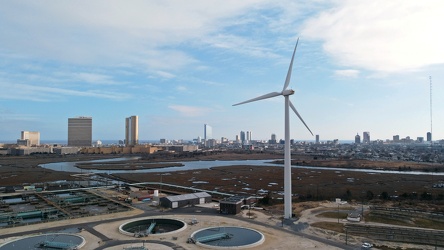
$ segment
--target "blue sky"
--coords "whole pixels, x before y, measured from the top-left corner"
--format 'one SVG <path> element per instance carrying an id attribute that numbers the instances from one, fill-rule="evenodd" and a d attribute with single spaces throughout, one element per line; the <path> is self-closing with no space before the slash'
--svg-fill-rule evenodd
<path id="1" fill-rule="evenodd" d="M 270 92 L 282 90 L 295 42 L 300 38 L 289 86 L 297 92 L 290 98 L 311 130 L 323 140 L 352 140 L 357 132 L 369 131 L 372 139 L 386 139 L 398 134 L 402 137 L 425 137 L 430 128 L 429 75 L 433 78 L 433 139 L 444 139 L 444 69 L 444 14 L 444 1 L 381 0 L 309 1 L 238 0 L 218 1 L 199 0 L 183 1 L 2 1 L 0 7 L 0 141 L 18 139 L 22 130 L 40 131 L 42 140 L 67 140 L 67 121 L 70 117 L 93 116 L 93 140 L 124 139 L 125 116 L 139 115 L 139 134 L 141 140 L 176 139 L 192 139 L 202 135 L 205 122 L 213 127 L 213 137 L 234 139 L 240 131 L 252 131 L 252 139 L 269 139 L 273 132 L 280 138 L 284 138 L 284 98 L 280 97 L 233 107 L 233 104 Z M 295 115 L 291 117 L 291 138 L 298 140 L 314 139 Z"/>

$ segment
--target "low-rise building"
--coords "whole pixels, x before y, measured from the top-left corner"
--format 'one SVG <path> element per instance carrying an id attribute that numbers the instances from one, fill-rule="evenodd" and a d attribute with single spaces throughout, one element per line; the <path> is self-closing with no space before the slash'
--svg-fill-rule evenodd
<path id="1" fill-rule="evenodd" d="M 79 152 L 80 148 L 76 147 L 56 147 L 52 149 L 55 154 L 63 155 L 70 154 L 77 154 Z"/>
<path id="2" fill-rule="evenodd" d="M 242 207 L 246 205 L 251 206 L 252 204 L 255 200 L 255 198 L 250 196 L 236 196 L 238 195 L 227 198 L 226 198 L 220 201 L 220 213 L 225 214 L 237 214 L 241 212 L 242 208 Z"/>
<path id="3" fill-rule="evenodd" d="M 8 149 L 10 155 L 22 155 L 41 154 L 49 154 L 53 153 L 52 148 L 50 147 L 14 147 L 16 148 L 12 148 Z"/>
<path id="4" fill-rule="evenodd" d="M 123 147 L 119 146 L 103 147 L 90 147 L 82 148 L 79 152 L 86 154 L 139 154 L 137 153 L 151 154 L 158 151 L 159 149 L 158 147 L 154 147 L 149 145 L 137 145 L 135 146 L 127 146 Z"/>
<path id="5" fill-rule="evenodd" d="M 184 195 L 169 196 L 160 198 L 160 203 L 163 207 L 170 208 L 177 208 L 202 204 L 211 202 L 212 198 L 212 196 L 205 192 L 198 192 L 200 193 L 182 194 Z"/>

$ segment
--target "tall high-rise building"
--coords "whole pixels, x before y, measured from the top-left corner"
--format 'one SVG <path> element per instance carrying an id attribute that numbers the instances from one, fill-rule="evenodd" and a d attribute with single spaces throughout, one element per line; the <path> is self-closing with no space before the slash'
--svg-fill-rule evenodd
<path id="1" fill-rule="evenodd" d="M 276 138 L 276 134 L 271 134 L 271 139 L 269 141 L 270 144 L 276 144 L 277 142 Z"/>
<path id="2" fill-rule="evenodd" d="M 400 140 L 400 136 L 398 135 L 394 135 L 393 138 L 393 142 L 399 142 Z"/>
<path id="3" fill-rule="evenodd" d="M 204 124 L 204 141 L 205 145 L 207 145 L 207 141 L 211 139 L 213 139 L 212 136 L 212 127 L 207 124 Z"/>
<path id="4" fill-rule="evenodd" d="M 370 143 L 370 132 L 363 132 L 363 143 Z"/>
<path id="5" fill-rule="evenodd" d="M 68 146 L 91 146 L 92 142 L 92 117 L 79 117 L 75 118 L 68 118 Z"/>
<path id="6" fill-rule="evenodd" d="M 21 131 L 21 140 L 29 140 L 29 144 L 32 146 L 36 146 L 40 145 L 40 132 L 34 131 Z"/>
<path id="7" fill-rule="evenodd" d="M 241 131 L 240 134 L 240 140 L 242 143 L 246 141 L 246 133 L 243 131 Z"/>
<path id="8" fill-rule="evenodd" d="M 319 135 L 316 135 L 316 142 L 314 143 L 319 144 L 320 143 L 320 139 Z"/>
<path id="9" fill-rule="evenodd" d="M 357 135 L 355 137 L 355 142 L 356 144 L 360 144 L 361 143 L 361 139 L 359 134 L 357 132 Z"/>
<path id="10" fill-rule="evenodd" d="M 125 145 L 128 146 L 133 146 L 138 144 L 139 143 L 138 126 L 138 116 L 130 116 L 132 117 L 127 117 L 125 120 Z"/>
<path id="11" fill-rule="evenodd" d="M 247 141 L 251 141 L 251 135 L 252 137 L 251 131 L 247 131 L 246 134 L 246 139 Z"/>
<path id="12" fill-rule="evenodd" d="M 430 142 L 432 141 L 432 133 L 431 132 L 427 132 L 427 141 Z"/>

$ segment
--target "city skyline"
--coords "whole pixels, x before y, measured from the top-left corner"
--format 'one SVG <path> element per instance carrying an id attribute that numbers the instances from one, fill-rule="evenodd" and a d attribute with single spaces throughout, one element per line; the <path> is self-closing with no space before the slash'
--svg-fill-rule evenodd
<path id="1" fill-rule="evenodd" d="M 443 18 L 444 4 L 439 2 L 395 1 L 389 2 L 377 0 L 370 3 L 363 1 L 321 1 L 314 3 L 294 1 L 224 1 L 223 5 L 216 2 L 176 1 L 157 3 L 136 1 L 131 4 L 117 1 L 103 2 L 99 1 L 55 2 L 37 4 L 32 2 L 4 2 L 0 11 L 0 21 L 4 24 L 0 34 L 2 60 L 0 67 L 0 141 L 16 141 L 22 131 L 39 131 L 41 140 L 65 140 L 68 134 L 66 120 L 80 114 L 93 117 L 92 140 L 124 140 L 122 119 L 133 113 L 139 116 L 139 140 L 179 139 L 190 140 L 202 135 L 202 124 L 210 124 L 213 129 L 213 138 L 225 137 L 233 141 L 243 127 L 253 131 L 255 140 L 268 140 L 272 133 L 283 139 L 284 129 L 282 100 L 268 100 L 260 103 L 232 108 L 232 104 L 279 88 L 283 84 L 290 57 L 297 38 L 300 38 L 289 87 L 297 92 L 292 101 L 313 132 L 324 140 L 353 140 L 356 132 L 370 131 L 372 140 L 390 139 L 395 135 L 426 138 L 431 127 L 429 81 L 431 75 L 433 84 L 433 141 L 444 139 L 444 101 L 439 97 L 444 95 L 444 50 L 441 45 L 444 37 L 439 31 Z M 291 122 L 291 137 L 298 141 L 315 140 L 293 116 Z"/>

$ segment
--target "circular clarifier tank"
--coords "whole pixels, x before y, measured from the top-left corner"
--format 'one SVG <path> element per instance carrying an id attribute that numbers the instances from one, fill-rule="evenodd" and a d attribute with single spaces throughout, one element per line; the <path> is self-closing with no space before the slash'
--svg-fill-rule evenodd
<path id="1" fill-rule="evenodd" d="M 119 231 L 123 234 L 130 236 L 138 237 L 142 237 L 147 236 L 151 234 L 166 234 L 179 232 L 185 229 L 187 225 L 184 221 L 179 220 L 175 219 L 159 218 L 142 218 L 144 219 L 139 219 L 128 222 L 123 224 L 119 227 Z"/>
<path id="2" fill-rule="evenodd" d="M 264 235 L 260 232 L 256 230 L 248 228 L 240 227 L 211 227 L 209 228 L 205 228 L 197 231 L 192 234 L 191 237 L 195 244 L 201 246 L 208 248 L 217 249 L 228 249 L 233 248 L 237 249 L 248 248 L 252 248 L 261 245 L 265 240 Z"/>
<path id="3" fill-rule="evenodd" d="M 0 246 L 0 250 L 28 249 L 79 249 L 84 246 L 86 242 L 84 238 L 78 235 L 68 234 L 55 233 L 53 234 L 46 234 L 34 236 L 29 236 L 14 240 L 1 245 Z"/>

